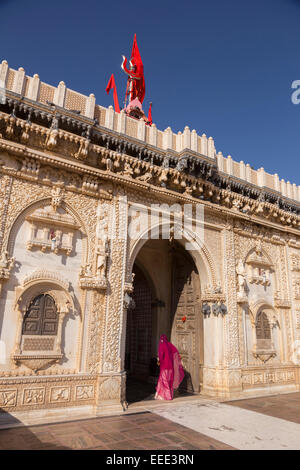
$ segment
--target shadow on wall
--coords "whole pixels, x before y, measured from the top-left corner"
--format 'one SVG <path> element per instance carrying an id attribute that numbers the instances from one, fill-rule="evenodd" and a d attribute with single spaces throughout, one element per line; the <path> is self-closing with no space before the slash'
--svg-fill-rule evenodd
<path id="1" fill-rule="evenodd" d="M 0 426 L 8 426 L 0 429 L 0 451 L 3 450 L 68 450 L 69 448 L 58 444 L 54 442 L 54 436 L 52 437 L 48 429 L 40 425 L 28 427 L 24 426 L 22 422 L 0 407 Z"/>

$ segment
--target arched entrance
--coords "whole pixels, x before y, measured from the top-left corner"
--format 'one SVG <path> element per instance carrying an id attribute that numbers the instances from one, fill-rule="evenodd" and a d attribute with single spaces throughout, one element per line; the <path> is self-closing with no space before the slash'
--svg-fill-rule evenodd
<path id="1" fill-rule="evenodd" d="M 181 388 L 189 392 L 199 393 L 200 389 L 201 367 L 203 364 L 203 326 L 201 309 L 200 284 L 198 272 L 192 257 L 178 244 L 174 244 L 171 249 L 171 266 L 172 270 L 171 283 L 171 341 L 179 350 L 186 373 L 184 381 Z"/>
<path id="2" fill-rule="evenodd" d="M 191 255 L 177 241 L 161 240 L 148 240 L 140 250 L 136 258 L 133 268 L 134 278 L 133 303 L 127 314 L 125 366 L 128 378 L 127 399 L 130 394 L 129 402 L 135 401 L 133 387 L 139 387 L 141 393 L 142 381 L 145 388 L 145 394 L 139 393 L 141 399 L 150 397 L 154 395 L 159 370 L 155 365 L 160 334 L 166 334 L 179 350 L 186 373 L 185 379 L 180 389 L 180 393 L 199 393 L 201 389 L 201 371 L 203 363 L 203 325 L 201 309 L 200 281 L 198 271 Z"/>

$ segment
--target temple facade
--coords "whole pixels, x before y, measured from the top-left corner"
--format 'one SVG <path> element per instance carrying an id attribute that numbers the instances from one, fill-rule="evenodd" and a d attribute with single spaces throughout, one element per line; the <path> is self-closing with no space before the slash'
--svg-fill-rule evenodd
<path id="1" fill-rule="evenodd" d="M 96 105 L 94 94 L 87 97 L 66 88 L 62 81 L 56 88 L 41 82 L 38 75 L 28 77 L 23 68 L 12 70 L 4 60 L 0 66 L 1 101 L 0 115 L 0 412 L 5 413 L 26 413 L 55 416 L 88 412 L 96 414 L 126 408 L 130 386 L 138 381 L 154 385 L 156 378 L 155 362 L 159 336 L 164 333 L 179 348 L 186 374 L 182 391 L 225 399 L 297 391 L 300 387 L 300 187 L 269 174 L 216 152 L 214 140 L 187 128 L 175 135 L 169 127 L 163 132 L 139 119 Z"/>

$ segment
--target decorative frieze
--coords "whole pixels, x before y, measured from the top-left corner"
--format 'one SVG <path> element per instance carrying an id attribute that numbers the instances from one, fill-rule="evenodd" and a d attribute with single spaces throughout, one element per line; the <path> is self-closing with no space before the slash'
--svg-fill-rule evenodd
<path id="1" fill-rule="evenodd" d="M 291 262 L 291 270 L 293 271 L 300 272 L 300 255 L 295 253 L 293 253 L 290 258 Z"/>
<path id="2" fill-rule="evenodd" d="M 243 389 L 268 386 L 277 385 L 291 384 L 296 382 L 296 369 L 284 369 L 268 368 L 266 369 L 256 369 L 252 370 L 246 369 L 242 370 L 242 383 Z"/>
<path id="3" fill-rule="evenodd" d="M 72 216 L 61 209 L 59 213 L 51 207 L 37 209 L 31 214 L 26 217 L 26 219 L 30 224 L 30 234 L 26 245 L 28 250 L 32 250 L 34 248 L 38 248 L 43 252 L 50 250 L 57 254 L 64 252 L 67 256 L 71 255 L 74 249 L 74 244 L 73 240 L 74 236 L 74 232 L 80 228 Z M 60 196 L 56 193 L 52 199 L 52 204 L 55 208 L 59 204 Z"/>
<path id="4" fill-rule="evenodd" d="M 75 394 L 76 400 L 81 401 L 90 400 L 94 398 L 95 393 L 95 389 L 94 385 L 77 385 L 75 389 Z"/>
<path id="5" fill-rule="evenodd" d="M 294 298 L 297 300 L 300 300 L 300 277 L 298 277 L 293 279 Z"/>
<path id="6" fill-rule="evenodd" d="M 0 406 L 1 408 L 14 407 L 16 406 L 17 398 L 17 389 L 8 389 L 4 390 L 0 390 Z"/>
<path id="7" fill-rule="evenodd" d="M 37 388 L 28 388 L 23 390 L 23 397 L 22 404 L 25 405 L 43 405 L 45 401 L 45 387 L 39 387 Z"/>
<path id="8" fill-rule="evenodd" d="M 64 407 L 66 406 L 70 407 L 91 404 L 93 404 L 95 399 L 95 389 L 96 377 L 92 379 L 87 376 L 79 377 L 75 375 L 62 377 L 61 375 L 56 377 L 47 377 L 47 378 L 35 376 L 34 378 L 16 377 L 9 379 L 0 379 L 0 407 L 7 411 L 30 410 Z"/>
<path id="9" fill-rule="evenodd" d="M 50 403 L 66 403 L 70 401 L 71 397 L 71 388 L 72 387 L 69 386 L 65 387 L 51 387 L 50 390 L 50 397 L 49 399 Z"/>

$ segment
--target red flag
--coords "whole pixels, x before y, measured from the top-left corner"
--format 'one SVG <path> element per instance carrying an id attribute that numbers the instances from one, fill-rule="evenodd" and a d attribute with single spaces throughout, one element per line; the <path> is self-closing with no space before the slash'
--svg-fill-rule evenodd
<path id="1" fill-rule="evenodd" d="M 135 68 L 133 77 L 138 77 L 133 82 L 133 88 L 131 98 L 132 101 L 136 96 L 142 104 L 145 96 L 145 85 L 143 65 L 136 39 L 136 35 L 135 33 L 133 44 L 131 56 L 131 63 Z"/>
<path id="2" fill-rule="evenodd" d="M 150 103 L 148 114 L 148 120 L 147 118 L 148 122 L 148 123 L 151 127 L 152 123 L 152 103 Z"/>
<path id="3" fill-rule="evenodd" d="M 118 113 L 120 113 L 117 91 L 115 82 L 114 75 L 112 74 L 107 85 L 106 90 L 107 94 L 109 94 L 109 92 L 112 88 L 113 90 L 113 94 L 115 111 Z"/>

